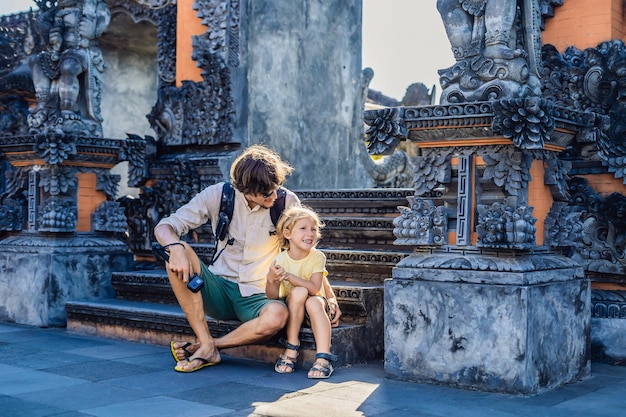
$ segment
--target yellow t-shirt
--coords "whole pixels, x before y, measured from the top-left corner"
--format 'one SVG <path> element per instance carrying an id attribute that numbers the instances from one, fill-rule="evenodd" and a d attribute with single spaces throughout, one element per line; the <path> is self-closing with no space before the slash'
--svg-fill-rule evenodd
<path id="1" fill-rule="evenodd" d="M 316 249 L 312 249 L 306 257 L 300 260 L 295 260 L 289 257 L 288 252 L 285 250 L 279 253 L 275 258 L 276 264 L 282 266 L 285 271 L 295 275 L 304 280 L 310 280 L 313 273 L 322 272 L 323 276 L 327 276 L 328 273 L 325 267 L 326 261 L 325 255 L 320 251 Z M 286 298 L 290 293 L 293 286 L 292 284 L 286 281 L 281 281 L 279 289 L 279 298 Z M 325 296 L 323 283 L 317 295 Z"/>

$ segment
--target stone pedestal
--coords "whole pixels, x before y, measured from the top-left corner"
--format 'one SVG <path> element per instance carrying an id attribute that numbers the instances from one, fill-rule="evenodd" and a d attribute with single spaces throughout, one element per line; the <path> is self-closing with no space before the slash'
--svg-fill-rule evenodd
<path id="1" fill-rule="evenodd" d="M 445 384 L 457 387 L 525 395 L 538 393 L 590 375 L 590 285 L 581 268 L 569 259 L 553 254 L 539 254 L 508 258 L 473 254 L 469 256 L 462 254 L 416 254 L 400 262 L 393 272 L 393 278 L 385 282 L 385 371 L 388 376 L 404 380 Z"/>
<path id="2" fill-rule="evenodd" d="M 127 271 L 133 269 L 133 255 L 120 240 L 87 234 L 74 234 L 70 237 L 55 236 L 47 237 L 36 234 L 23 233 L 19 236 L 6 238 L 0 241 L 0 320 L 38 326 L 64 326 L 66 322 L 65 303 L 70 300 L 88 300 L 113 297 L 114 293 L 111 283 L 111 271 Z"/>

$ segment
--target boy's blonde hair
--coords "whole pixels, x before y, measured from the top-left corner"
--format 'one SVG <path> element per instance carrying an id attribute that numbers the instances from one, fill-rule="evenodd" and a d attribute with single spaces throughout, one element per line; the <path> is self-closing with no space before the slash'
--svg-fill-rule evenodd
<path id="1" fill-rule="evenodd" d="M 317 228 L 317 235 L 316 240 L 318 241 L 322 238 L 321 229 L 325 226 L 315 211 L 305 206 L 291 206 L 284 211 L 281 216 L 276 227 L 281 249 L 285 249 L 289 248 L 289 240 L 284 237 L 284 230 L 291 230 L 297 221 L 306 218 L 312 218 L 316 224 Z"/>

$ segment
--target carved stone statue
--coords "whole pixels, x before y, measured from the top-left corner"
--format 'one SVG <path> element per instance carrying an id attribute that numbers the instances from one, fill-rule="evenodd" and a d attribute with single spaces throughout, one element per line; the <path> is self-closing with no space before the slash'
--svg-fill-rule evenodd
<path id="1" fill-rule="evenodd" d="M 516 98 L 528 95 L 539 95 L 539 71 L 537 66 L 540 61 L 540 34 L 541 14 L 536 0 L 437 0 L 437 8 L 440 13 L 457 63 L 450 68 L 439 71 L 442 89 L 441 104 L 492 100 L 504 98 Z M 523 22 L 518 25 L 516 21 L 518 5 L 522 13 Z M 517 36 L 518 32 L 523 32 L 525 36 Z"/>
<path id="2" fill-rule="evenodd" d="M 46 49 L 30 57 L 29 61 L 38 104 L 32 109 L 29 121 L 31 133 L 39 133 L 52 131 L 90 136 L 102 136 L 100 107 L 102 79 L 105 67 L 101 51 L 98 45 L 98 38 L 109 25 L 111 16 L 105 0 L 58 0 L 58 7 L 52 7 L 40 15 L 37 23 L 43 39 L 47 40 Z"/>

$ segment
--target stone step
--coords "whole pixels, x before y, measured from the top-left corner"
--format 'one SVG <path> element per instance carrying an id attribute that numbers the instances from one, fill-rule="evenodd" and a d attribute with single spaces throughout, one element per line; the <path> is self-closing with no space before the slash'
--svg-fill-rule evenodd
<path id="1" fill-rule="evenodd" d="M 168 346 L 171 340 L 180 341 L 195 341 L 194 336 L 180 307 L 176 305 L 116 299 L 105 299 L 94 301 L 76 301 L 66 303 L 67 321 L 67 329 L 78 333 L 125 340 Z M 356 324 L 345 323 L 332 330 L 332 352 L 338 355 L 337 366 L 375 361 L 382 359 L 383 347 L 382 305 L 380 305 L 376 321 L 370 319 L 366 323 Z M 281 333 L 262 345 L 253 345 L 224 350 L 224 353 L 231 356 L 257 360 L 270 363 L 274 362 L 283 349 L 278 342 Z M 299 359 L 303 366 L 310 366 L 315 360 L 315 342 L 311 328 L 303 328 L 300 333 L 301 347 Z M 213 337 L 219 337 L 233 330 L 241 324 L 237 321 L 223 321 L 207 318 Z"/>
<path id="2" fill-rule="evenodd" d="M 116 272 L 112 274 L 112 285 L 118 299 L 123 300 L 178 305 L 164 270 L 146 270 L 143 271 Z M 343 315 L 342 321 L 353 324 L 364 324 L 368 319 L 368 308 L 378 309 L 377 305 L 382 305 L 383 299 L 383 284 L 357 282 L 331 281 L 334 290 Z"/>
<path id="3" fill-rule="evenodd" d="M 346 249 L 327 248 L 319 247 L 327 257 L 327 267 L 330 279 L 339 281 L 383 284 L 384 280 L 392 277 L 392 270 L 395 265 L 411 253 L 411 251 L 354 250 Z"/>
<path id="4" fill-rule="evenodd" d="M 297 192 L 303 204 L 311 207 L 319 214 L 325 225 L 322 232 L 323 236 L 319 248 L 341 248 L 357 250 L 403 250 L 410 251 L 412 248 L 394 249 L 393 220 L 399 215 L 398 206 L 408 206 L 407 197 L 413 194 L 413 189 L 366 189 L 364 190 L 335 190 L 331 191 L 319 190 Z"/>
<path id="5" fill-rule="evenodd" d="M 415 191 L 411 188 L 375 188 L 371 189 L 308 190 L 295 190 L 302 203 L 316 210 L 324 219 L 330 215 L 339 216 L 360 215 L 365 214 L 378 216 L 382 214 L 395 218 L 398 214 L 397 206 L 408 206 L 408 202 L 407 197 L 412 196 Z"/>

